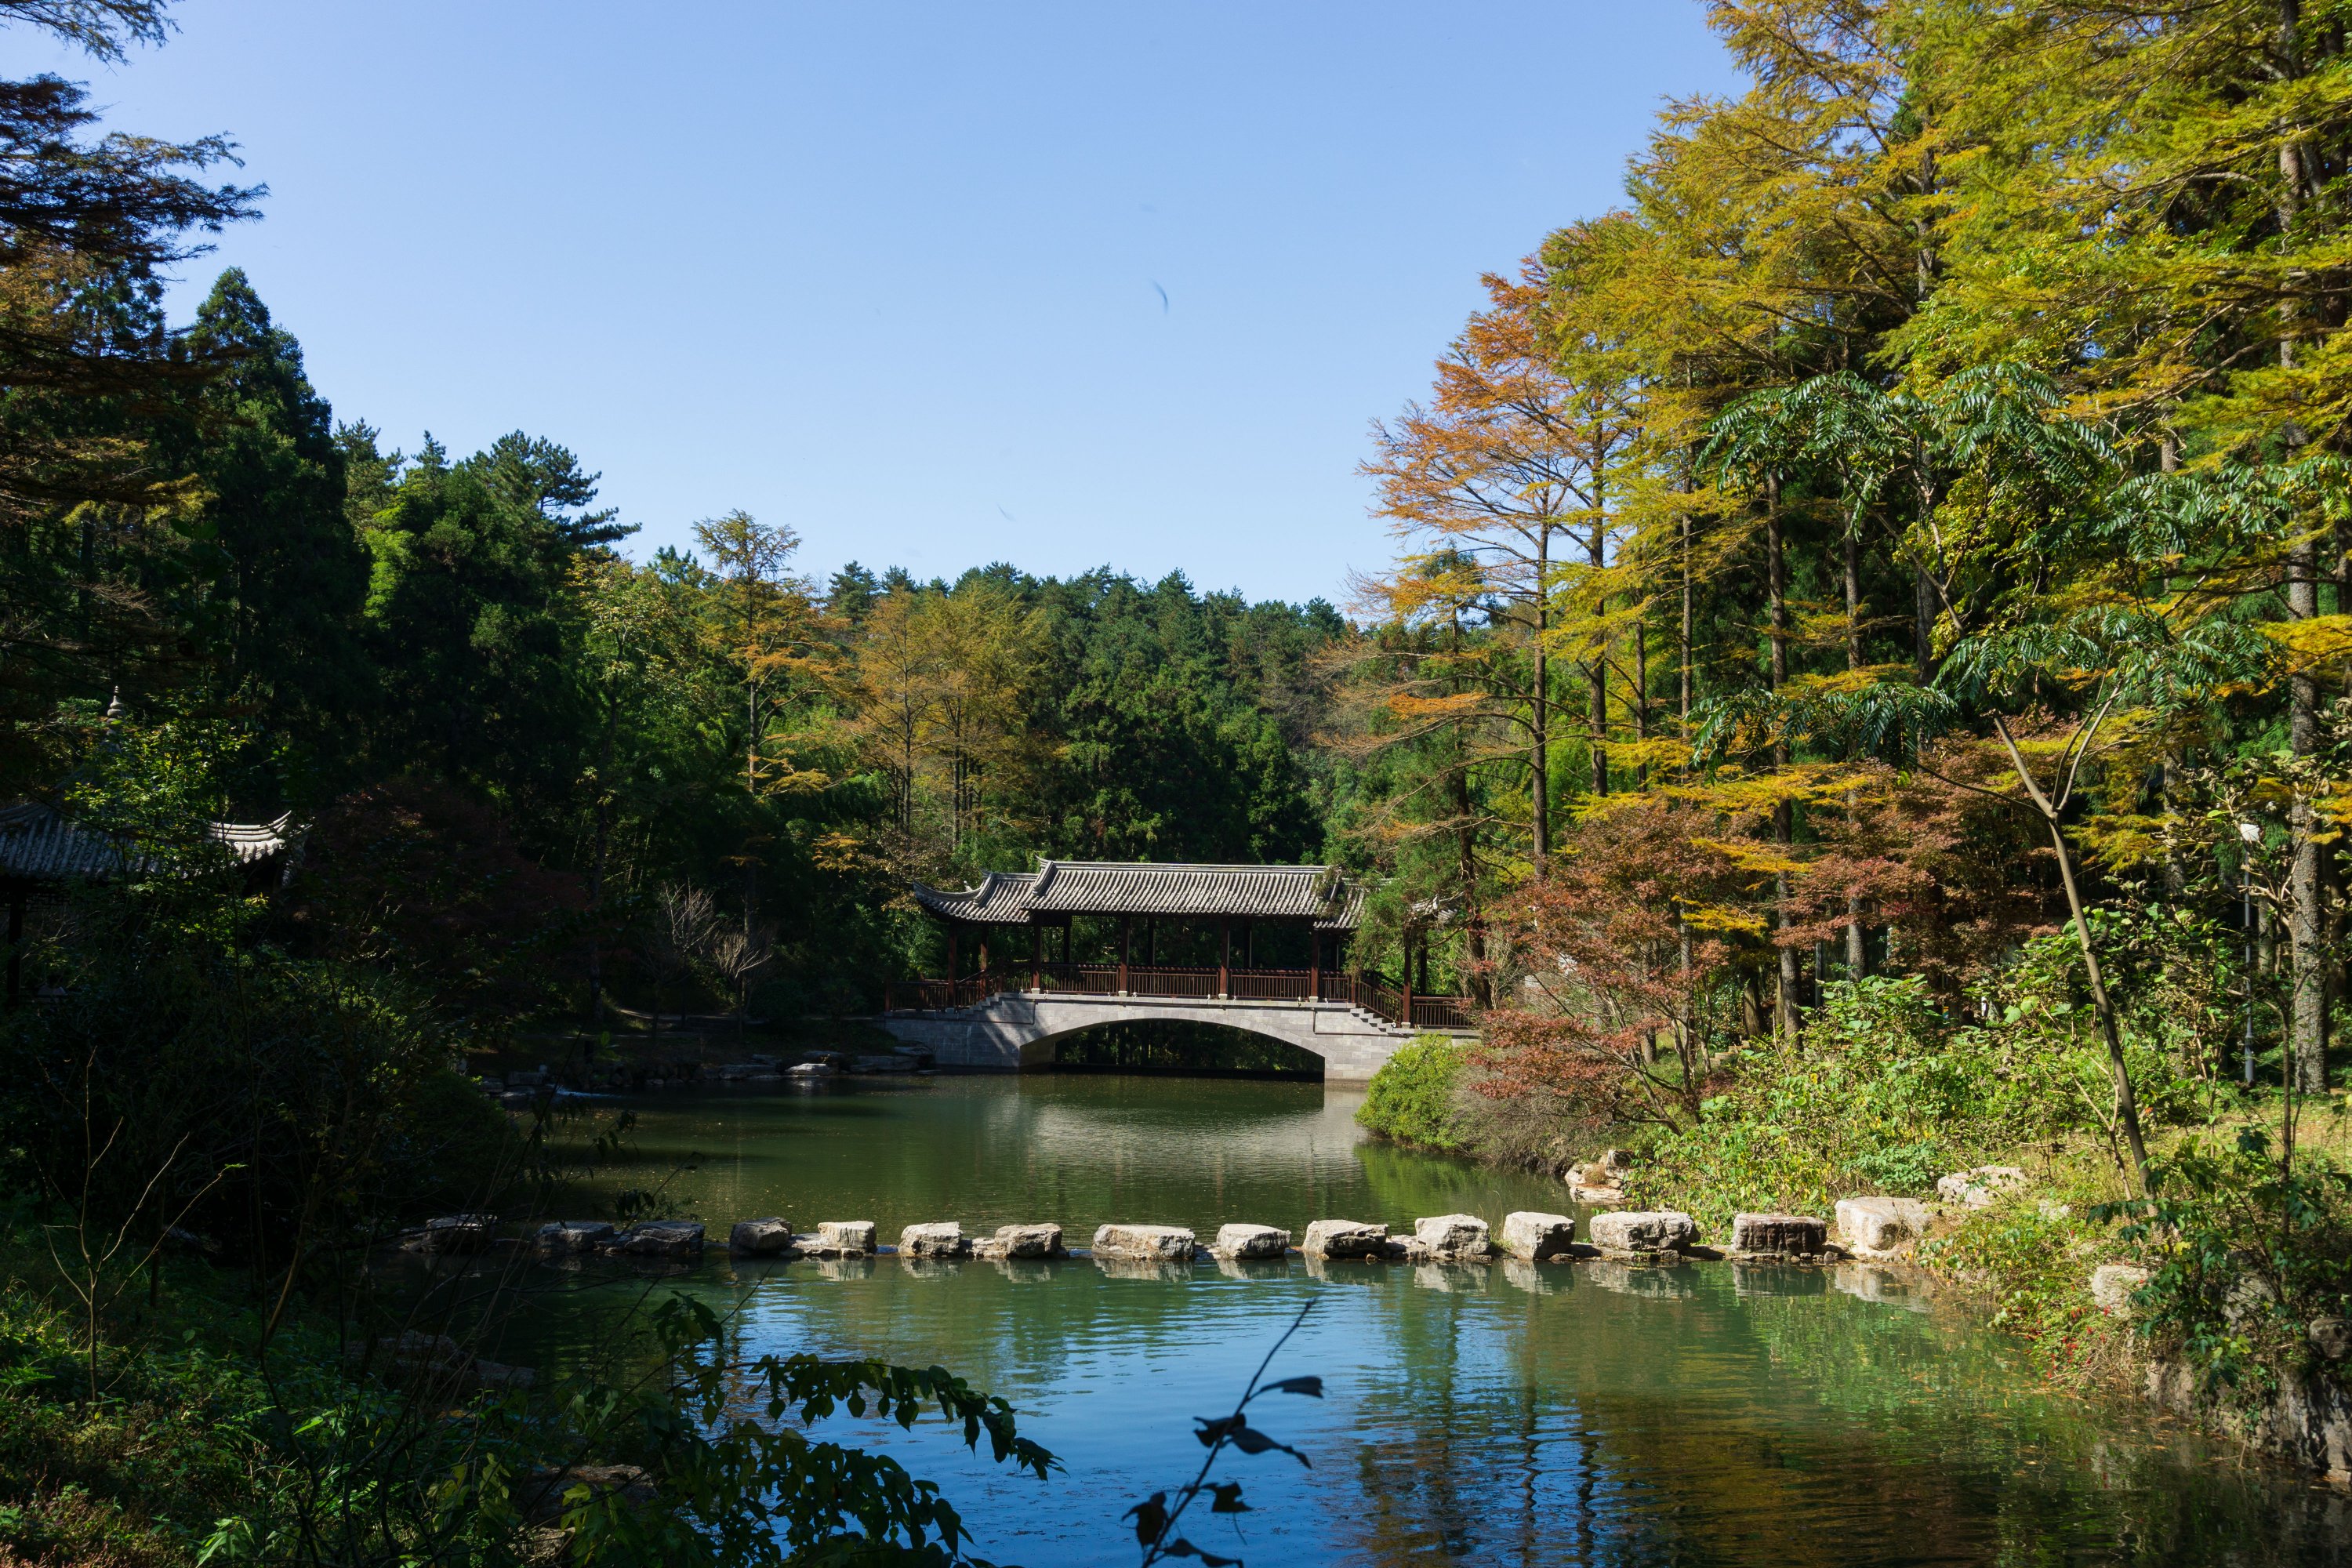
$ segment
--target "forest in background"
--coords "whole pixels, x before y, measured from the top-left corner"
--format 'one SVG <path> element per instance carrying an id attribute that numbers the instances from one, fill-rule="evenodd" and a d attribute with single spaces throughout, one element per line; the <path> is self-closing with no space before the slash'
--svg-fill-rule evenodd
<path id="1" fill-rule="evenodd" d="M 1708 8 L 1748 86 L 1669 107 L 1628 173 L 1626 205 L 1539 240 L 1441 356 L 1429 396 L 1371 429 L 1366 463 L 1396 555 L 1333 605 L 1280 605 L 1101 571 L 1059 581 L 984 565 L 949 584 L 856 568 L 809 580 L 790 521 L 725 514 L 645 561 L 561 432 L 405 452 L 309 384 L 295 339 L 234 270 L 185 324 L 165 318 L 162 283 L 260 206 L 222 138 L 173 145 L 100 125 L 83 88 L 53 77 L 0 83 L 0 799 L 44 799 L 140 850 L 131 873 L 43 911 L 27 962 L 49 996 L 0 1020 L 0 1541 L 36 1560 L 511 1561 L 537 1546 L 506 1480 L 551 1457 L 625 1456 L 670 1489 L 642 1510 L 611 1490 L 560 1510 L 576 1560 L 740 1561 L 939 1526 L 914 1489 L 857 1519 L 809 1499 L 883 1496 L 887 1462 L 719 1419 L 729 1365 L 698 1324 L 657 1325 L 677 1384 L 614 1401 L 593 1376 L 544 1398 L 472 1389 L 465 1423 L 351 1369 L 341 1346 L 386 1327 L 353 1260 L 429 1213 L 531 1212 L 561 1188 L 544 1131 L 500 1115 L 450 1065 L 525 1026 L 598 1025 L 611 1007 L 726 1005 L 786 1020 L 867 1009 L 887 978 L 937 962 L 904 887 L 1062 856 L 1343 861 L 1372 889 L 1359 963 L 1419 962 L 1489 1004 L 1476 1047 L 1416 1049 L 1399 1091 L 1424 1140 L 1559 1167 L 1612 1140 L 1639 1144 L 1631 1198 L 1702 1217 L 1910 1192 L 1991 1159 L 2032 1169 L 1927 1247 L 2060 1362 L 2121 1334 L 2084 1289 L 2095 1263 L 2140 1268 L 2129 1332 L 2247 1405 L 2329 1372 L 2352 1293 L 2352 1205 L 2340 1145 L 2352 731 L 2352 481 L 2345 462 L 2352 5 L 2243 0 L 1759 0 Z M 0 14 L 117 60 L 169 31 L 153 0 L 0 0 Z M 202 825 L 285 812 L 305 829 L 297 875 L 271 895 L 245 889 Z M 822 1363 L 794 1385 L 988 1409 L 872 1363 Z M 757 1542 L 747 1521 L 778 1496 L 814 1510 Z"/>

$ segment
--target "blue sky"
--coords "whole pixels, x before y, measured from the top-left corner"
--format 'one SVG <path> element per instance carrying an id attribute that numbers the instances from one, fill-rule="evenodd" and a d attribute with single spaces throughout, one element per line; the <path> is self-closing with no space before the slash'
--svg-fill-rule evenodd
<path id="1" fill-rule="evenodd" d="M 1556 226 L 1610 206 L 1663 99 L 1735 85 L 1695 0 L 1477 4 L 693 5 L 183 0 L 178 37 L 115 68 L 55 55 L 20 28 L 0 35 L 10 70 L 52 67 L 89 81 L 117 126 L 159 135 L 229 132 L 270 194 L 265 214 L 187 269 L 176 307 L 183 316 L 219 265 L 244 266 L 336 406 L 412 450 L 427 428 L 460 454 L 517 427 L 571 445 L 641 533 L 633 550 L 686 542 L 692 521 L 738 506 L 803 534 L 802 568 L 822 575 L 849 559 L 946 575 L 994 559 L 1061 574 L 1099 563 L 1266 596 L 1343 598 L 1347 572 L 1385 561 L 1390 542 L 1367 513 L 1366 425 L 1426 391 L 1432 361 L 1478 300 L 1478 273 L 1510 267 Z"/>

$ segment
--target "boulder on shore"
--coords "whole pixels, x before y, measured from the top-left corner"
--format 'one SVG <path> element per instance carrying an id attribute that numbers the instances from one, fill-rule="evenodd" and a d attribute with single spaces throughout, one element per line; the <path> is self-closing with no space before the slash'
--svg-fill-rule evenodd
<path id="1" fill-rule="evenodd" d="M 1222 1259 L 1278 1258 L 1286 1255 L 1291 1244 L 1291 1234 L 1286 1230 L 1258 1224 L 1223 1224 L 1210 1247 L 1213 1255 Z"/>
<path id="2" fill-rule="evenodd" d="M 793 1247 L 793 1236 L 787 1223 L 780 1217 L 770 1216 L 735 1222 L 730 1230 L 730 1250 L 740 1255 L 761 1257 L 782 1254 Z"/>
<path id="3" fill-rule="evenodd" d="M 1863 1257 L 1889 1258 L 1906 1251 L 1924 1236 L 1933 1213 L 1928 1205 L 1919 1200 L 1888 1196 L 1864 1196 L 1838 1200 L 1835 1210 L 1838 1231 L 1845 1245 Z"/>
<path id="4" fill-rule="evenodd" d="M 1387 1226 L 1347 1220 L 1325 1219 L 1310 1223 L 1300 1244 L 1302 1252 L 1309 1258 L 1385 1258 L 1391 1244 Z"/>
<path id="5" fill-rule="evenodd" d="M 436 1254 L 478 1253 L 488 1248 L 493 1237 L 497 1216 L 484 1214 L 464 1214 L 430 1218 L 404 1243 L 408 1250 Z"/>
<path id="6" fill-rule="evenodd" d="M 1690 1215 L 1677 1211 L 1612 1211 L 1592 1215 L 1587 1226 L 1591 1244 L 1605 1253 L 1652 1255 L 1682 1251 L 1695 1241 L 1697 1228 Z"/>
<path id="7" fill-rule="evenodd" d="M 959 1222 L 933 1222 L 908 1226 L 903 1229 L 898 1246 L 898 1254 L 903 1258 L 947 1258 L 964 1256 L 969 1248 Z"/>
<path id="8" fill-rule="evenodd" d="M 1096 1258 L 1150 1261 L 1190 1263 L 1196 1246 L 1195 1234 L 1188 1228 L 1168 1226 L 1105 1224 L 1094 1235 L 1091 1250 Z"/>
<path id="9" fill-rule="evenodd" d="M 1735 1252 L 1797 1256 L 1808 1256 L 1822 1253 L 1827 1243 L 1827 1226 L 1822 1219 L 1813 1216 L 1785 1214 L 1760 1214 L 1738 1213 L 1733 1219 L 1730 1246 Z"/>
<path id="10" fill-rule="evenodd" d="M 1574 1248 L 1574 1221 L 1571 1216 L 1521 1210 L 1506 1215 L 1500 1237 L 1500 1246 L 1505 1252 L 1517 1259 L 1534 1260 L 1571 1256 Z"/>
<path id="11" fill-rule="evenodd" d="M 1060 1225 L 1038 1223 L 1001 1226 L 991 1237 L 973 1240 L 971 1244 L 971 1256 L 990 1260 L 1056 1258 L 1066 1256 Z"/>
<path id="12" fill-rule="evenodd" d="M 704 1249 L 705 1226 L 698 1222 L 677 1221 L 650 1221 L 633 1226 L 609 1244 L 607 1250 L 627 1257 L 675 1260 L 699 1258 Z"/>
<path id="13" fill-rule="evenodd" d="M 615 1227 L 607 1222 L 587 1220 L 563 1220 L 541 1226 L 534 1238 L 535 1250 L 544 1256 L 570 1256 L 595 1251 L 608 1245 L 616 1234 Z"/>
<path id="14" fill-rule="evenodd" d="M 1487 1223 L 1476 1216 L 1456 1214 L 1416 1219 L 1413 1237 L 1408 1247 L 1409 1256 L 1416 1262 L 1456 1262 L 1486 1260 L 1493 1252 Z"/>
<path id="15" fill-rule="evenodd" d="M 2137 1265 L 2109 1263 L 2096 1267 L 2090 1277 L 2088 1288 L 2095 1303 L 2103 1312 L 2116 1316 L 2128 1316 L 2132 1311 L 2134 1293 L 2146 1285 L 2150 1278 L 2150 1270 Z"/>
<path id="16" fill-rule="evenodd" d="M 1971 1208 L 1987 1207 L 2000 1194 L 2026 1187 L 2029 1179 L 2024 1170 L 2016 1166 L 1983 1165 L 1962 1172 L 1949 1173 L 1938 1179 L 1936 1191 L 1940 1199 Z"/>

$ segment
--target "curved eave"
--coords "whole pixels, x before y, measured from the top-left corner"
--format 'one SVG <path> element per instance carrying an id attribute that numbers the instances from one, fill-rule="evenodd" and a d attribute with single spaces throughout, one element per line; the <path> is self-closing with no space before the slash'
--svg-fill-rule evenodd
<path id="1" fill-rule="evenodd" d="M 1027 900 L 1028 874 L 988 873 L 977 888 L 960 890 L 939 889 L 919 882 L 912 889 L 919 904 L 935 917 L 961 924 L 982 925 L 1029 924 L 1031 914 Z"/>

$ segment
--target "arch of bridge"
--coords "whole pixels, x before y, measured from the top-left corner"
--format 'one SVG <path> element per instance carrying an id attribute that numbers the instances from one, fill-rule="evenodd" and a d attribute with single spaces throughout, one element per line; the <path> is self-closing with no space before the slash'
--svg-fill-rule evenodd
<path id="1" fill-rule="evenodd" d="M 972 1007 L 942 1012 L 887 1014 L 877 1022 L 904 1045 L 929 1051 L 940 1066 L 982 1070 L 1019 1070 L 1047 1067 L 1053 1060 L 1055 1041 L 1087 1028 L 1121 1022 L 1188 1022 L 1233 1028 L 1291 1045 L 1324 1059 L 1327 1080 L 1367 1080 L 1412 1034 L 1374 1022 L 1341 1003 L 1239 1002 L 1137 998 L 1078 994 L 1007 992 Z"/>

